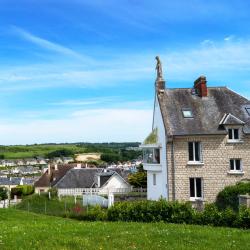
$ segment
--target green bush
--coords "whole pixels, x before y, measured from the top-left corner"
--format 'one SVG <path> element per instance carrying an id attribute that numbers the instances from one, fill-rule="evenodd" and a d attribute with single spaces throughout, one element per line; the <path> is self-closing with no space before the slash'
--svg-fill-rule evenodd
<path id="1" fill-rule="evenodd" d="M 70 213 L 66 215 L 66 217 L 79 220 L 90 221 L 106 221 L 107 219 L 107 210 L 102 208 L 99 206 L 88 207 L 88 208 L 82 206 L 78 204 L 76 204 L 76 206 L 71 209 Z"/>
<path id="2" fill-rule="evenodd" d="M 238 220 L 237 221 L 236 226 L 241 227 L 239 228 L 250 229 L 250 209 L 247 209 L 247 208 L 243 206 L 239 208 Z"/>
<path id="3" fill-rule="evenodd" d="M 34 193 L 34 186 L 28 185 L 18 185 L 20 186 L 16 186 L 16 187 L 11 189 L 11 195 L 12 199 L 15 195 L 18 197 L 26 196 Z"/>
<path id="4" fill-rule="evenodd" d="M 239 207 L 239 199 L 238 197 L 241 193 L 242 195 L 245 194 L 250 193 L 250 182 L 244 183 L 245 182 L 241 182 L 237 184 L 232 186 L 228 186 L 223 189 L 217 196 L 216 203 L 217 207 L 222 210 L 227 208 L 228 206 L 236 211 Z"/>
<path id="5" fill-rule="evenodd" d="M 48 194 L 50 192 L 51 197 L 53 197 L 53 198 L 58 196 L 58 192 L 57 188 L 51 188 L 48 190 Z"/>
<path id="6" fill-rule="evenodd" d="M 168 202 L 164 200 L 160 200 L 158 201 L 147 201 L 129 202 L 125 202 L 115 203 L 114 206 L 108 209 L 108 220 L 113 221 L 125 221 L 148 222 L 152 222 L 163 221 L 173 223 L 192 223 L 192 218 L 193 210 L 190 205 L 191 204 L 186 203 L 172 202 Z"/>
<path id="7" fill-rule="evenodd" d="M 18 186 L 11 189 L 11 198 L 12 198 L 16 195 L 18 197 L 22 197 L 22 189 L 19 185 L 19 188 Z"/>
<path id="8" fill-rule="evenodd" d="M 0 200 L 4 200 L 8 198 L 7 189 L 4 187 L 0 187 Z"/>

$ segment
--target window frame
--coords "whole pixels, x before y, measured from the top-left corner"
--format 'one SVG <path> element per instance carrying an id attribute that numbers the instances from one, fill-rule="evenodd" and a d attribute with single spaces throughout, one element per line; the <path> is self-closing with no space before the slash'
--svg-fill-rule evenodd
<path id="1" fill-rule="evenodd" d="M 189 108 L 183 108 L 182 110 L 182 114 L 184 118 L 188 119 L 189 118 L 194 118 L 192 110 Z M 184 111 L 185 112 L 190 112 L 190 115 L 185 115 Z"/>
<path id="2" fill-rule="evenodd" d="M 204 196 L 203 179 L 202 177 L 190 177 L 189 180 L 189 196 L 191 201 L 199 200 L 203 200 Z M 201 195 L 201 196 L 196 195 L 199 193 L 197 190 L 197 182 L 198 178 L 200 181 L 200 190 L 199 190 Z M 193 179 L 194 196 L 190 196 L 192 195 L 191 184 L 192 186 L 192 181 Z"/>
<path id="3" fill-rule="evenodd" d="M 238 173 L 236 172 L 242 173 L 243 171 L 243 166 L 242 159 L 240 158 L 232 158 L 231 160 L 230 158 L 229 165 L 229 172 L 234 172 Z M 240 163 L 240 169 L 237 169 L 237 161 L 241 162 Z M 233 169 L 230 167 L 232 167 L 231 163 L 233 162 Z"/>
<path id="4" fill-rule="evenodd" d="M 250 107 L 246 107 L 245 109 L 248 115 L 250 116 Z"/>
<path id="5" fill-rule="evenodd" d="M 189 141 L 188 144 L 188 162 L 189 164 L 196 163 L 203 163 L 202 150 L 202 143 L 198 141 Z M 192 143 L 192 152 L 191 152 L 190 151 L 190 146 Z M 198 144 L 198 152 L 196 151 L 197 147 Z M 190 157 L 191 155 L 190 153 L 193 153 L 192 154 L 192 157 Z"/>
<path id="6" fill-rule="evenodd" d="M 160 166 L 161 162 L 161 148 L 157 147 L 151 147 L 149 148 L 143 148 L 143 163 L 146 164 L 159 164 Z M 150 155 L 151 153 L 151 157 Z"/>
<path id="7" fill-rule="evenodd" d="M 240 129 L 238 128 L 228 128 L 228 140 L 231 141 L 239 141 L 240 139 Z M 236 134 L 236 130 L 237 132 L 237 137 Z"/>

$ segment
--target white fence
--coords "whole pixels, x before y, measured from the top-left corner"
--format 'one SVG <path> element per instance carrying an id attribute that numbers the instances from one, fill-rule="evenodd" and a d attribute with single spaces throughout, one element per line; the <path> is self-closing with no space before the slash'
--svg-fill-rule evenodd
<path id="1" fill-rule="evenodd" d="M 99 188 L 80 188 L 62 189 L 58 189 L 58 196 L 79 196 L 84 194 L 103 195 L 107 195 L 111 193 L 114 194 L 126 194 L 130 192 L 138 192 L 143 193 L 147 192 L 147 190 L 142 188 L 134 188 L 130 187 L 132 188 L 111 188 L 107 189 Z"/>

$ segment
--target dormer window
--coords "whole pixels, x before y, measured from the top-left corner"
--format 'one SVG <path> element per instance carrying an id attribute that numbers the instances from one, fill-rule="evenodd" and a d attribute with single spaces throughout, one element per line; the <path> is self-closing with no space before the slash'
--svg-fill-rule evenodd
<path id="1" fill-rule="evenodd" d="M 191 109 L 182 109 L 182 113 L 184 118 L 193 118 L 193 114 Z"/>
<path id="2" fill-rule="evenodd" d="M 237 128 L 235 129 L 228 129 L 228 139 L 234 141 L 240 140 L 239 131 L 239 129 Z"/>
<path id="3" fill-rule="evenodd" d="M 246 110 L 249 116 L 250 116 L 250 107 L 247 107 Z"/>

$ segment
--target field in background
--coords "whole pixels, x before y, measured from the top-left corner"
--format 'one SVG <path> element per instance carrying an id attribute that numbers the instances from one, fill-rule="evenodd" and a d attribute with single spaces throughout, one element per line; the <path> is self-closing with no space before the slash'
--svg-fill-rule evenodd
<path id="1" fill-rule="evenodd" d="M 0 250 L 17 249 L 86 249 L 120 249 L 146 249 L 200 249 L 198 250 L 217 249 L 224 250 L 231 249 L 250 249 L 250 233 L 247 231 L 236 229 L 207 227 L 187 225 L 179 225 L 159 223 L 126 223 L 118 222 L 114 223 L 106 222 L 81 222 L 67 219 L 35 214 L 9 209 L 1 209 L 0 214 Z"/>
<path id="2" fill-rule="evenodd" d="M 128 147 L 137 147 L 140 143 L 133 142 L 129 143 L 86 143 L 64 144 L 44 144 L 26 145 L 4 146 L 0 146 L 0 158 L 9 159 L 14 159 L 31 158 L 39 156 L 42 157 L 47 157 L 51 153 L 62 150 L 67 150 L 70 155 L 85 153 L 110 153 L 124 149 Z"/>

